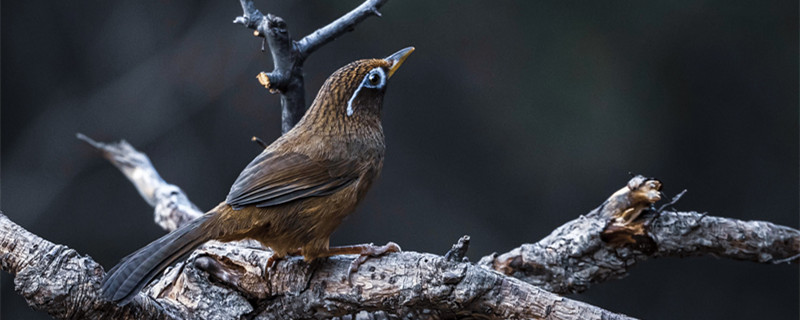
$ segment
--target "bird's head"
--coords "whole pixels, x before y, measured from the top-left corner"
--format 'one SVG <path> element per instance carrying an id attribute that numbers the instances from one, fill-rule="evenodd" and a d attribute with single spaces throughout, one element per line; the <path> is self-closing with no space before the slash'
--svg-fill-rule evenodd
<path id="1" fill-rule="evenodd" d="M 307 114 L 305 118 L 315 118 L 329 122 L 334 119 L 342 121 L 346 123 L 354 121 L 380 121 L 380 115 L 384 95 L 388 81 L 394 74 L 409 55 L 414 51 L 414 47 L 408 47 L 382 59 L 368 59 L 358 60 L 347 65 L 334 72 L 324 83 Z"/>

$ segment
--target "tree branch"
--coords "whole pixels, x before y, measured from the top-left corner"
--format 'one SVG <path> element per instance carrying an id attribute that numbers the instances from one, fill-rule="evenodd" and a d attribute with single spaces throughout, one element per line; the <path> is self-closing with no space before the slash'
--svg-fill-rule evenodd
<path id="1" fill-rule="evenodd" d="M 103 153 L 104 157 L 117 167 L 134 185 L 146 202 L 155 208 L 154 217 L 155 222 L 166 230 L 171 231 L 203 214 L 188 198 L 180 188 L 163 180 L 154 167 L 147 156 L 135 149 L 125 140 L 115 143 L 103 143 L 97 142 L 79 132 L 76 137 L 86 142 Z"/>
<path id="2" fill-rule="evenodd" d="M 67 247 L 53 244 L 30 233 L 0 214 L 0 265 L 2 269 L 15 275 L 16 288 L 34 308 L 61 319 L 83 318 L 150 319 L 183 318 L 210 319 L 261 318 L 265 319 L 328 318 L 356 314 L 363 311 L 418 318 L 433 318 L 464 316 L 477 316 L 495 319 L 523 318 L 574 319 L 632 319 L 587 304 L 562 297 L 518 280 L 463 262 L 454 262 L 437 255 L 411 252 L 396 253 L 368 260 L 347 281 L 352 257 L 338 256 L 308 264 L 299 257 L 280 262 L 266 279 L 262 277 L 264 265 L 271 253 L 267 250 L 244 246 L 240 243 L 221 243 L 212 241 L 195 251 L 189 259 L 168 270 L 164 276 L 124 307 L 102 300 L 100 293 L 101 282 L 104 272 L 99 264 Z"/>
<path id="3" fill-rule="evenodd" d="M 651 204 L 659 199 L 658 190 L 661 184 L 656 180 L 637 176 L 599 207 L 586 215 L 562 225 L 545 238 L 534 244 L 526 244 L 500 255 L 494 254 L 482 258 L 479 265 L 516 277 L 552 292 L 563 294 L 584 292 L 592 285 L 627 276 L 629 269 L 639 262 L 656 257 L 713 255 L 713 256 L 764 263 L 797 262 L 800 254 L 800 230 L 761 221 L 744 221 L 690 212 L 657 211 L 649 209 Z"/>
<path id="4" fill-rule="evenodd" d="M 74 250 L 62 245 L 56 245 L 31 233 L 9 220 L 4 214 L 0 213 L 0 269 L 15 275 L 14 281 L 16 291 L 23 296 L 32 308 L 46 312 L 55 318 L 64 319 L 96 319 L 103 318 L 136 319 L 138 315 L 147 314 L 148 318 L 159 319 L 174 318 L 175 310 L 150 301 L 138 301 L 122 308 L 113 303 L 102 300 L 100 293 L 100 284 L 104 274 L 103 268 L 89 257 L 82 256 Z"/>
<path id="5" fill-rule="evenodd" d="M 257 78 L 272 93 L 280 92 L 281 96 L 282 114 L 282 132 L 286 133 L 301 119 L 305 112 L 305 95 L 303 73 L 303 63 L 308 56 L 322 46 L 348 31 L 353 30 L 356 25 L 371 15 L 381 16 L 378 10 L 387 0 L 367 0 L 359 6 L 338 19 L 306 36 L 299 41 L 293 41 L 288 31 L 286 22 L 282 18 L 270 14 L 264 15 L 256 9 L 252 0 L 240 0 L 244 15 L 235 18 L 234 22 L 255 30 L 253 35 L 264 38 L 270 49 L 274 66 L 273 71 L 260 73 Z"/>
<path id="6" fill-rule="evenodd" d="M 486 257 L 474 266 L 464 258 L 469 242 L 469 237 L 462 237 L 445 256 L 412 252 L 396 253 L 368 260 L 351 276 L 352 284 L 346 280 L 351 256 L 338 256 L 308 264 L 298 257 L 281 261 L 266 279 L 261 275 L 271 252 L 251 242 L 222 243 L 211 241 L 194 252 L 189 259 L 176 265 L 124 307 L 102 301 L 98 292 L 103 273 L 98 264 L 68 248 L 53 244 L 31 234 L 0 214 L 0 267 L 16 275 L 17 289 L 33 307 L 59 318 L 86 318 L 111 317 L 123 319 L 150 318 L 327 318 L 358 314 L 368 318 L 407 316 L 418 318 L 460 317 L 578 319 L 627 319 L 625 315 L 615 314 L 594 306 L 561 297 L 544 289 L 559 293 L 584 291 L 589 285 L 625 275 L 628 267 L 651 256 L 712 254 L 739 259 L 767 262 L 797 261 L 800 234 L 797 230 L 764 222 L 744 222 L 725 218 L 709 217 L 695 213 L 663 212 L 657 215 L 650 204 L 661 198 L 659 181 L 637 176 L 594 211 L 564 225 L 536 244 L 524 245 L 505 254 Z M 97 148 L 128 177 L 151 205 L 162 202 L 153 190 L 168 184 L 161 179 L 146 156 L 125 143 L 104 144 L 80 137 Z M 192 213 L 159 214 L 169 221 L 161 225 L 177 225 Z M 168 198 L 189 200 L 179 188 Z"/>
<path id="7" fill-rule="evenodd" d="M 351 258 L 340 256 L 308 264 L 298 257 L 280 263 L 266 284 L 261 281 L 260 274 L 263 262 L 268 256 L 261 249 L 233 251 L 222 245 L 214 244 L 196 253 L 193 266 L 208 272 L 212 279 L 233 288 L 251 298 L 272 297 L 255 303 L 256 317 L 277 318 L 281 312 L 285 318 L 327 318 L 366 311 L 383 311 L 393 315 L 422 315 L 422 310 L 427 310 L 428 317 L 479 316 L 500 319 L 546 318 L 559 319 L 630 319 L 587 304 L 564 298 L 515 279 L 506 277 L 465 262 L 452 262 L 439 255 L 411 252 L 395 253 L 376 259 L 367 260 L 351 278 L 352 284 L 346 280 Z"/>
<path id="8" fill-rule="evenodd" d="M 381 13 L 377 10 L 385 4 L 388 0 L 367 0 L 356 8 L 326 26 L 318 29 L 312 33 L 306 36 L 297 43 L 298 52 L 303 60 L 319 48 L 345 33 L 354 29 L 355 25 L 372 15 L 380 17 Z"/>

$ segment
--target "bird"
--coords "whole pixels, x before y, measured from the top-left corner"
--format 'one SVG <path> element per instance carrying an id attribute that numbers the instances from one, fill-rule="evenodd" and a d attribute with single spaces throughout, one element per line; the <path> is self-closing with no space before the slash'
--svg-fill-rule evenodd
<path id="1" fill-rule="evenodd" d="M 273 254 L 266 263 L 268 270 L 277 261 L 289 255 L 302 255 L 305 261 L 337 255 L 358 254 L 348 272 L 353 272 L 367 257 L 400 251 L 400 247 L 392 241 L 381 247 L 368 244 L 337 247 L 329 247 L 329 237 L 347 215 L 353 212 L 381 171 L 385 152 L 385 143 L 381 120 L 381 113 L 387 82 L 415 49 L 409 46 L 383 59 L 363 59 L 352 62 L 334 72 L 324 83 L 306 113 L 294 127 L 269 145 L 246 166 L 232 185 L 225 201 L 194 220 L 154 241 L 124 258 L 105 275 L 102 285 L 102 297 L 121 305 L 129 303 L 147 283 L 171 264 L 208 240 L 229 241 L 253 239 L 272 249 Z"/>

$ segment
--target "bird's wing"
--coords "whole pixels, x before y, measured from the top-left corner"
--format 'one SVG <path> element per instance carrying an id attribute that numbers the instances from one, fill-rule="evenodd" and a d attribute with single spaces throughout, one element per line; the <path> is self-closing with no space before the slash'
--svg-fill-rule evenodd
<path id="1" fill-rule="evenodd" d="M 225 201 L 235 209 L 239 209 L 245 206 L 252 205 L 259 207 L 265 207 L 277 205 L 304 198 L 331 194 L 355 181 L 358 177 L 357 171 L 353 161 L 322 161 L 312 160 L 308 156 L 297 153 L 290 153 L 280 154 L 269 152 L 263 152 L 252 161 L 242 172 L 232 186 Z"/>

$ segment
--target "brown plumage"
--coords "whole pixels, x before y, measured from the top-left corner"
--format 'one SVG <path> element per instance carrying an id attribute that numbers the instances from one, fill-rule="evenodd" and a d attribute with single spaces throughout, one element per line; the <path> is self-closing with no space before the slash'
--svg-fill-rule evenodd
<path id="1" fill-rule="evenodd" d="M 382 169 L 385 145 L 381 121 L 381 109 L 387 81 L 414 49 L 406 48 L 384 59 L 371 59 L 355 61 L 338 70 L 326 80 L 308 111 L 295 127 L 272 143 L 245 168 L 234 183 L 225 201 L 199 218 L 131 254 L 110 270 L 103 283 L 103 294 L 109 300 L 127 303 L 153 278 L 174 261 L 208 240 L 232 241 L 248 238 L 257 240 L 274 250 L 274 258 L 281 258 L 289 254 L 301 253 L 307 261 L 338 254 L 376 255 L 400 249 L 392 243 L 379 247 L 364 245 L 329 248 L 329 237 L 344 218 L 354 210 Z M 353 262 L 355 267 L 364 259 L 360 258 Z"/>

